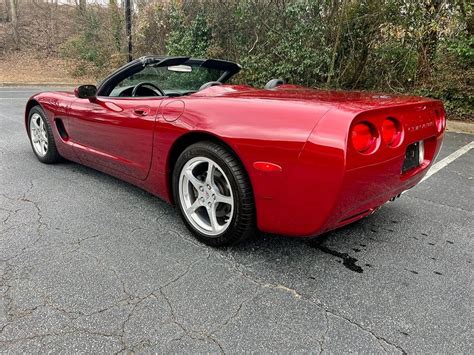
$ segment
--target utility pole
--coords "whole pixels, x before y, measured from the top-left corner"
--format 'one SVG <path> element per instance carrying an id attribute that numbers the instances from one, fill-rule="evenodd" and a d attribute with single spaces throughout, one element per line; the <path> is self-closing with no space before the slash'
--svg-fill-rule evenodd
<path id="1" fill-rule="evenodd" d="M 128 47 L 128 62 L 132 61 L 132 26 L 131 19 L 132 21 L 131 14 L 131 0 L 125 0 L 125 16 L 126 28 L 126 32 Z"/>

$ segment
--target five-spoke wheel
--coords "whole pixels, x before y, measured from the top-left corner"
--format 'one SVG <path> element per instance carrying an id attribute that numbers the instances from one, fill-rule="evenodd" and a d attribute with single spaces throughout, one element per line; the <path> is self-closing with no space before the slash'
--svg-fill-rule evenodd
<path id="1" fill-rule="evenodd" d="M 33 147 L 35 151 L 39 156 L 43 157 L 47 154 L 48 148 L 48 133 L 43 119 L 39 113 L 35 113 L 31 116 L 30 123 L 30 135 Z"/>
<path id="2" fill-rule="evenodd" d="M 175 201 L 179 207 L 185 222 L 189 229 L 194 232 L 198 239 L 210 245 L 221 246 L 235 243 L 251 235 L 254 231 L 254 208 L 252 192 L 248 178 L 241 164 L 227 149 L 220 145 L 212 142 L 199 142 L 185 149 L 179 157 L 176 163 L 173 176 L 173 189 Z"/>
<path id="3" fill-rule="evenodd" d="M 226 230 L 230 224 L 233 215 L 234 203 L 232 191 L 228 178 L 222 170 L 215 162 L 208 158 L 204 157 L 197 157 L 188 160 L 181 171 L 179 187 L 180 202 L 184 209 L 184 213 L 186 217 L 193 226 L 202 232 L 210 236 L 217 235 Z"/>
<path id="4" fill-rule="evenodd" d="M 47 118 L 44 112 L 40 106 L 35 106 L 29 111 L 28 130 L 29 137 L 34 152 L 38 159 L 39 160 L 44 163 L 54 163 L 60 160 L 60 156 L 57 150 L 52 130 Z"/>

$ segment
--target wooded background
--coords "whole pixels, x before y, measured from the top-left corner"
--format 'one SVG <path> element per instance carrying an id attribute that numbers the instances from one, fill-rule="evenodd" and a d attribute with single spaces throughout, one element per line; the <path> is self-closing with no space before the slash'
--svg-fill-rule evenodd
<path id="1" fill-rule="evenodd" d="M 444 99 L 449 118 L 474 120 L 474 36 L 473 2 L 469 0 L 212 0 L 134 0 L 133 5 L 133 57 L 149 54 L 190 55 L 200 57 L 213 57 L 234 60 L 243 65 L 244 71 L 234 80 L 260 86 L 272 78 L 281 77 L 292 83 L 321 88 L 365 90 L 418 94 Z M 66 61 L 71 75 L 99 79 L 127 61 L 123 0 L 88 1 L 84 0 L 0 0 L 0 59 L 12 53 L 27 53 L 40 60 L 56 58 Z"/>

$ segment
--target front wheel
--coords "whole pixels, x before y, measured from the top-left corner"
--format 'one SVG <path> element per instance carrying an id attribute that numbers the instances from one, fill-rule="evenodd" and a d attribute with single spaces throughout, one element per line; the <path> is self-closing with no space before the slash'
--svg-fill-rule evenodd
<path id="1" fill-rule="evenodd" d="M 57 163 L 61 158 L 57 150 L 52 130 L 44 112 L 40 106 L 35 106 L 29 111 L 28 130 L 28 134 L 32 148 L 38 160 L 46 164 Z"/>
<path id="2" fill-rule="evenodd" d="M 200 142 L 190 146 L 182 152 L 175 165 L 172 182 L 174 199 L 180 210 L 183 219 L 187 227 L 193 232 L 197 239 L 211 246 L 222 246 L 234 244 L 252 235 L 255 231 L 255 211 L 252 191 L 248 177 L 240 163 L 227 149 L 220 145 L 212 142 Z"/>

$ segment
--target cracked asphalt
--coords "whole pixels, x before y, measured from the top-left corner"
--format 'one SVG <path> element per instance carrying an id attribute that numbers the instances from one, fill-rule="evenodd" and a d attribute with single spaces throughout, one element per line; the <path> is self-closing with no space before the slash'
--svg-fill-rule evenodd
<path id="1" fill-rule="evenodd" d="M 0 88 L 0 353 L 109 353 L 196 352 L 233 353 L 247 351 L 342 353 L 352 351 L 368 353 L 470 353 L 473 348 L 473 282 L 474 186 L 474 150 L 469 151 L 394 202 L 385 205 L 375 214 L 357 223 L 327 235 L 322 246 L 303 240 L 264 235 L 235 247 L 215 250 L 197 243 L 181 222 L 177 212 L 159 199 L 128 184 L 88 168 L 72 163 L 49 166 L 39 163 L 32 152 L 23 126 L 23 112 L 27 98 L 41 88 Z M 439 160 L 474 140 L 471 135 L 447 133 Z"/>

